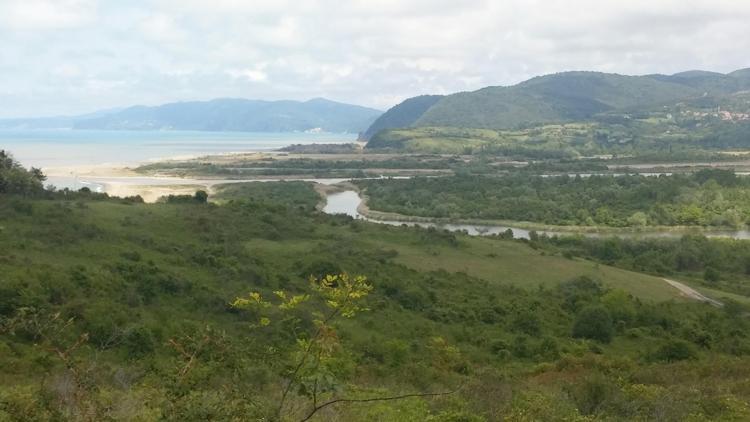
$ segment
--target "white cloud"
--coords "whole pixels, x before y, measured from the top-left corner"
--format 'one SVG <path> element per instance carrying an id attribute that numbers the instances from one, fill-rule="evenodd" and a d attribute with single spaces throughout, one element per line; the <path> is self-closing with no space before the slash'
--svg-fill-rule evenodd
<path id="1" fill-rule="evenodd" d="M 150 39 L 159 42 L 176 42 L 185 41 L 187 38 L 187 33 L 179 27 L 171 16 L 163 14 L 149 15 L 141 22 L 140 27 L 143 34 Z"/>
<path id="2" fill-rule="evenodd" d="M 253 69 L 232 69 L 227 71 L 228 74 L 234 78 L 243 78 L 251 82 L 266 82 L 268 79 L 268 75 L 264 71 L 259 68 Z"/>
<path id="3" fill-rule="evenodd" d="M 133 0 L 128 2 L 84 0 L 0 0 L 0 91 L 7 94 L 0 104 L 0 116 L 73 113 L 111 106 L 230 96 L 275 99 L 304 99 L 319 96 L 384 108 L 413 95 L 476 89 L 488 85 L 511 84 L 536 75 L 564 70 L 585 69 L 631 74 L 670 73 L 695 68 L 724 71 L 750 66 L 750 2 L 727 0 L 631 0 L 627 2 L 592 0 L 305 0 Z"/>
<path id="4" fill-rule="evenodd" d="M 96 3 L 92 0 L 3 0 L 0 4 L 0 27 L 5 27 L 15 30 L 45 30 L 73 28 L 92 22 L 96 15 Z"/>

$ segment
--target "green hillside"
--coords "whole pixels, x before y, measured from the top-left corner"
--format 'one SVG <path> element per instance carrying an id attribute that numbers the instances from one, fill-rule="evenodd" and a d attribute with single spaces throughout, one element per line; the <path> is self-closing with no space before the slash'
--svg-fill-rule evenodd
<path id="1" fill-rule="evenodd" d="M 362 139 L 368 141 L 378 132 L 384 129 L 392 128 L 407 127 L 411 126 L 431 107 L 443 97 L 436 95 L 424 95 L 408 99 L 388 110 L 374 121 L 366 131 L 362 135 Z"/>
<path id="2" fill-rule="evenodd" d="M 502 130 L 520 129 L 548 124 L 597 121 L 601 115 L 621 114 L 628 119 L 634 114 L 664 112 L 666 108 L 673 112 L 683 104 L 718 107 L 735 105 L 734 96 L 750 89 L 750 78 L 747 71 L 741 70 L 729 74 L 695 71 L 666 75 L 628 76 L 594 72 L 567 72 L 537 77 L 513 86 L 505 87 L 487 87 L 477 91 L 457 93 L 439 98 L 419 115 L 421 107 L 415 107 L 410 104 L 418 99 L 410 99 L 392 109 L 367 130 L 368 139 L 376 139 L 379 133 L 386 130 L 419 127 L 447 127 Z M 750 109 L 745 102 L 742 112 L 746 112 Z M 419 99 L 421 106 L 429 104 Z M 370 146 L 379 146 L 379 140 Z"/>
<path id="3" fill-rule="evenodd" d="M 297 182 L 236 185 L 220 188 L 223 206 L 187 197 L 150 205 L 86 192 L 38 193 L 36 198 L 0 193 L 0 416 L 4 420 L 306 420 L 323 420 L 490 421 L 497 420 L 682 419 L 690 415 L 738 420 L 747 416 L 747 356 L 750 344 L 743 334 L 747 320 L 739 314 L 688 301 L 661 279 L 535 249 L 522 241 L 476 238 L 432 230 L 375 225 L 313 211 L 318 198 L 308 183 Z M 368 277 L 363 308 L 346 307 L 347 317 L 321 322 L 318 315 L 335 304 L 305 278 L 343 271 Z M 298 360 L 307 346 L 318 353 L 309 366 Z M 341 397 L 350 403 L 320 406 Z M 324 323 L 327 337 L 313 328 Z M 296 389 L 284 392 L 291 378 Z M 675 400 L 682 405 L 664 408 Z"/>
<path id="4" fill-rule="evenodd" d="M 651 106 L 693 96 L 698 93 L 691 88 L 668 82 L 662 82 L 647 77 L 627 76 L 590 72 L 568 72 L 535 78 L 512 87 L 492 87 L 469 93 L 461 93 L 447 96 L 424 113 L 416 122 L 415 126 L 450 126 L 480 128 L 512 128 L 522 124 L 533 124 L 581 120 L 588 118 L 597 113 L 615 109 L 636 106 Z"/>

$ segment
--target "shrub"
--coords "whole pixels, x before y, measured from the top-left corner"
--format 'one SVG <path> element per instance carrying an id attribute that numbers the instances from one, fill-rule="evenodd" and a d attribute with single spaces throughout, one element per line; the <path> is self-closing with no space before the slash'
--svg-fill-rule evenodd
<path id="1" fill-rule="evenodd" d="M 132 357 L 140 358 L 150 353 L 155 349 L 156 342 L 150 329 L 142 325 L 137 325 L 128 330 L 123 340 L 123 345 Z"/>
<path id="2" fill-rule="evenodd" d="M 541 331 L 541 322 L 538 316 L 534 313 L 530 311 L 523 311 L 515 316 L 513 320 L 512 325 L 513 329 L 529 335 L 534 336 L 538 335 Z"/>
<path id="3" fill-rule="evenodd" d="M 199 190 L 195 192 L 194 197 L 195 201 L 199 203 L 207 203 L 208 197 L 207 191 Z"/>
<path id="4" fill-rule="evenodd" d="M 707 267 L 704 272 L 704 279 L 706 282 L 715 283 L 719 281 L 721 277 L 721 276 L 720 272 L 716 269 L 712 267 Z"/>
<path id="5" fill-rule="evenodd" d="M 696 358 L 696 352 L 693 346 L 684 340 L 672 339 L 663 344 L 656 352 L 654 355 L 655 360 L 673 362 Z"/>
<path id="6" fill-rule="evenodd" d="M 573 337 L 591 339 L 606 343 L 611 340 L 613 333 L 613 328 L 612 319 L 608 310 L 602 306 L 596 305 L 587 307 L 580 311 L 575 320 L 572 332 Z"/>

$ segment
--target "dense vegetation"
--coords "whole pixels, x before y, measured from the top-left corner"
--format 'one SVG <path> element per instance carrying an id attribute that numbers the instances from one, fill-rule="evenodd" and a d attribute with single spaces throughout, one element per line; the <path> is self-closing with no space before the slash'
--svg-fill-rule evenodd
<path id="1" fill-rule="evenodd" d="M 514 173 L 503 177 L 465 176 L 430 178 L 363 180 L 355 182 L 368 194 L 370 209 L 419 216 L 458 219 L 491 219 L 525 221 L 556 225 L 574 225 L 624 227 L 639 227 L 652 225 L 737 227 L 744 226 L 750 218 L 750 180 L 728 171 L 707 169 L 695 173 L 653 177 L 636 175 L 575 177 L 564 175 L 557 177 L 534 177 L 521 173 Z"/>
<path id="2" fill-rule="evenodd" d="M 43 182 L 47 179 L 39 169 L 33 168 L 27 170 L 14 160 L 12 156 L 4 150 L 0 150 L 0 194 L 12 194 L 31 195 L 40 193 L 43 189 Z"/>
<path id="3" fill-rule="evenodd" d="M 722 309 L 681 299 L 673 288 L 653 277 L 556 255 L 555 244 L 475 238 L 440 231 L 375 225 L 314 211 L 318 199 L 308 183 L 230 184 L 220 189 L 221 205 L 203 202 L 203 194 L 150 205 L 88 192 L 28 195 L 0 193 L 0 420 L 306 420 L 380 420 L 429 421 L 646 419 L 671 421 L 713 419 L 740 420 L 750 417 L 748 316 L 740 304 Z M 737 283 L 748 282 L 738 273 Z"/>

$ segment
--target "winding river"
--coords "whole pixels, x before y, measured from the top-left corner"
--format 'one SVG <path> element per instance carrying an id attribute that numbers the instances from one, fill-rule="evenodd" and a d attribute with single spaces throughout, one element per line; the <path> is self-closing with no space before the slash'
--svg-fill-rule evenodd
<path id="1" fill-rule="evenodd" d="M 348 190 L 341 192 L 327 194 L 327 202 L 322 211 L 329 214 L 345 214 L 355 218 L 375 223 L 399 226 L 403 225 L 424 227 L 426 228 L 433 227 L 450 231 L 463 231 L 472 236 L 486 236 L 499 234 L 511 229 L 515 238 L 529 239 L 530 230 L 517 227 L 496 225 L 411 222 L 373 219 L 360 214 L 358 209 L 363 200 L 356 191 Z M 653 231 L 623 232 L 604 231 L 600 232 L 575 232 L 536 230 L 538 234 L 557 235 L 570 235 L 579 234 L 589 237 L 599 237 L 612 236 L 642 238 L 654 237 L 663 238 L 678 238 L 690 233 L 702 234 L 708 237 L 718 237 L 740 239 L 750 239 L 750 230 L 707 230 Z"/>

